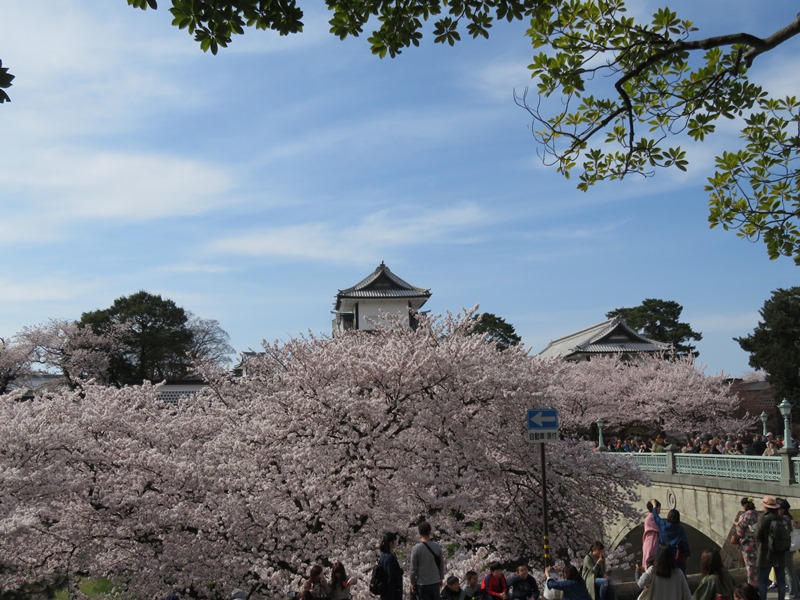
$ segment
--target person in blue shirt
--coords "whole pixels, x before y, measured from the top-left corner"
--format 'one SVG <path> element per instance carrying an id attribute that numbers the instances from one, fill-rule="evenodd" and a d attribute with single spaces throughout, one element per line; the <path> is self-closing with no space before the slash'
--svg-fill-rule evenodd
<path id="1" fill-rule="evenodd" d="M 527 565 L 520 565 L 517 569 L 515 574 L 510 576 L 506 581 L 510 591 L 508 597 L 513 600 L 538 600 L 540 595 L 538 586 L 535 580 L 529 573 Z"/>
<path id="2" fill-rule="evenodd" d="M 653 505 L 652 514 L 655 522 L 659 529 L 660 537 L 660 543 L 672 546 L 676 551 L 676 564 L 685 574 L 686 570 L 687 561 L 690 555 L 690 548 L 686 534 L 680 522 L 680 512 L 676 509 L 672 509 L 668 512 L 666 520 L 661 518 L 655 506 L 656 500 L 651 500 Z"/>
<path id="3" fill-rule="evenodd" d="M 547 579 L 545 584 L 548 589 L 556 589 L 562 591 L 563 596 L 563 600 L 592 600 L 580 571 L 571 564 L 566 564 L 563 570 L 563 575 L 564 579 L 560 580 L 555 579 L 551 573 L 551 567 L 545 567 L 545 575 Z"/>

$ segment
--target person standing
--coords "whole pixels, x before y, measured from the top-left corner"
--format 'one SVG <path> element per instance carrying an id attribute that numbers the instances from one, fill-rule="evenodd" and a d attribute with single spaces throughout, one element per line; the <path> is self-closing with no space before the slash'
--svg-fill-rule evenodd
<path id="1" fill-rule="evenodd" d="M 384 572 L 386 584 L 380 596 L 381 600 L 402 600 L 403 596 L 403 571 L 394 552 L 399 544 L 399 534 L 395 532 L 385 532 L 380 545 L 380 555 L 378 561 Z"/>
<path id="2" fill-rule="evenodd" d="M 646 506 L 648 513 L 644 520 L 643 528 L 644 528 L 642 540 L 642 558 L 641 567 L 642 571 L 646 571 L 648 567 L 648 559 L 655 558 L 656 551 L 659 545 L 660 532 L 652 513 L 660 511 L 661 503 L 654 499 L 647 502 Z"/>
<path id="3" fill-rule="evenodd" d="M 419 600 L 440 600 L 440 591 L 444 581 L 445 573 L 445 562 L 442 548 L 438 543 L 431 541 L 432 526 L 426 521 L 419 523 L 418 530 L 420 542 L 413 547 L 411 554 L 410 581 L 411 593 Z"/>
<path id="4" fill-rule="evenodd" d="M 672 509 L 668 512 L 666 520 L 661 518 L 655 506 L 651 512 L 655 522 L 659 528 L 660 536 L 660 543 L 669 545 L 676 549 L 675 559 L 678 567 L 685 573 L 688 559 L 690 555 L 690 549 L 687 536 L 683 527 L 680 522 L 680 512 L 676 509 Z M 655 505 L 656 500 L 650 501 Z"/>
<path id="5" fill-rule="evenodd" d="M 794 551 L 790 548 L 785 554 L 784 558 L 785 572 L 786 595 L 793 600 L 800 600 L 800 584 L 794 562 Z M 784 521 L 789 531 L 794 530 L 794 525 L 792 517 L 790 513 L 791 507 L 787 500 L 782 498 L 777 498 L 776 501 L 780 508 L 778 512 L 780 516 Z"/>
<path id="6" fill-rule="evenodd" d="M 779 506 L 774 496 L 765 496 L 761 501 L 764 511 L 756 529 L 755 538 L 758 545 L 757 561 L 758 571 L 758 589 L 761 600 L 766 600 L 770 570 L 774 568 L 776 576 L 778 589 L 778 600 L 785 600 L 785 552 L 776 552 L 771 549 L 770 539 L 775 539 L 777 524 L 773 526 L 775 522 L 780 520 L 778 513 Z"/>
<path id="7" fill-rule="evenodd" d="M 754 535 L 758 521 L 759 515 L 751 498 L 744 497 L 741 500 L 742 511 L 735 522 L 735 534 L 737 542 L 741 548 L 743 560 L 746 568 L 747 576 L 747 582 L 754 587 L 758 585 L 757 550 L 757 546 Z"/>

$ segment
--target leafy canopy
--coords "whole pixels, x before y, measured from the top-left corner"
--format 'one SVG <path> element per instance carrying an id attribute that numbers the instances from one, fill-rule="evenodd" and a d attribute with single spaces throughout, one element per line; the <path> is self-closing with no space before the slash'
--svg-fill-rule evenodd
<path id="1" fill-rule="evenodd" d="M 773 292 L 771 298 L 766 300 L 760 312 L 761 320 L 751 334 L 744 337 L 734 338 L 744 350 L 750 354 L 749 363 L 753 368 L 765 371 L 778 399 L 787 398 L 796 409 L 800 404 L 800 372 L 797 367 L 800 362 L 800 286 L 786 289 L 778 289 Z"/>
<path id="2" fill-rule="evenodd" d="M 656 299 L 645 299 L 640 306 L 627 308 L 621 307 L 606 313 L 607 318 L 622 317 L 626 323 L 648 338 L 661 342 L 672 344 L 676 355 L 699 355 L 694 346 L 686 342 L 694 340 L 698 341 L 702 339 L 702 334 L 694 331 L 688 323 L 679 322 L 683 308 L 678 302 Z"/>
<path id="3" fill-rule="evenodd" d="M 481 313 L 473 316 L 473 324 L 468 328 L 468 333 L 472 335 L 485 335 L 488 342 L 494 343 L 497 350 L 505 350 L 512 346 L 518 345 L 521 341 L 521 337 L 517 334 L 513 325 L 506 322 L 503 318 L 491 313 Z"/>
<path id="4" fill-rule="evenodd" d="M 109 359 L 108 372 L 109 380 L 118 385 L 133 383 L 139 384 L 144 380 L 156 382 L 166 379 L 181 379 L 189 375 L 191 365 L 201 362 L 209 362 L 220 365 L 230 363 L 230 355 L 234 350 L 228 343 L 229 337 L 216 320 L 202 319 L 176 305 L 173 301 L 144 291 L 118 298 L 110 308 L 83 313 L 79 324 L 82 328 L 89 328 L 98 334 L 114 333 L 116 340 Z"/>
<path id="5" fill-rule="evenodd" d="M 368 39 L 374 55 L 395 57 L 408 47 L 420 45 L 424 23 L 432 20 L 434 42 L 453 45 L 463 36 L 488 38 L 495 20 L 531 21 L 527 33 L 538 52 L 529 65 L 538 95 L 532 100 L 526 91 L 516 97 L 517 103 L 529 111 L 534 120 L 533 135 L 540 142 L 544 161 L 569 178 L 574 170 L 578 172 L 578 188 L 585 191 L 600 180 L 617 180 L 633 174 L 650 177 L 658 167 L 686 170 L 688 161 L 680 140 L 701 142 L 716 131 L 719 120 L 741 119 L 741 148 L 722 152 L 704 190 L 709 193 L 709 223 L 749 240 L 765 242 L 769 257 L 790 256 L 800 265 L 800 176 L 798 169 L 800 138 L 800 103 L 795 96 L 776 98 L 749 80 L 749 72 L 766 53 L 787 42 L 800 32 L 800 17 L 790 2 L 772 10 L 786 9 L 785 26 L 764 37 L 742 31 L 703 38 L 694 22 L 663 5 L 645 22 L 628 17 L 625 0 L 410 0 L 400 3 L 387 0 L 325 0 L 330 13 L 330 32 L 341 39 L 361 35 L 371 20 L 375 26 Z M 216 53 L 248 28 L 274 31 L 283 36 L 303 31 L 303 12 L 295 0 L 171 0 L 172 24 L 193 36 L 203 51 Z M 0 104 L 9 98 L 4 90 L 14 78 L 0 62 Z M 126 0 L 131 7 L 156 10 L 157 0 Z"/>

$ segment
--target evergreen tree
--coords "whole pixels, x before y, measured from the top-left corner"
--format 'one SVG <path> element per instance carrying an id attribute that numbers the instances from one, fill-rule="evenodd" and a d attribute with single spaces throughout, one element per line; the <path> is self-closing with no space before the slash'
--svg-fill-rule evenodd
<path id="1" fill-rule="evenodd" d="M 702 339 L 702 334 L 693 330 L 690 325 L 679 321 L 683 308 L 678 302 L 656 299 L 645 299 L 640 306 L 625 308 L 618 308 L 607 313 L 607 318 L 622 317 L 629 326 L 635 329 L 644 336 L 659 342 L 672 344 L 676 355 L 693 354 L 696 358 L 699 354 L 695 347 L 687 342 L 693 340 L 698 341 Z"/>
<path id="2" fill-rule="evenodd" d="M 120 345 L 112 352 L 109 368 L 109 380 L 118 386 L 129 383 L 138 384 L 145 380 L 156 382 L 166 379 L 180 379 L 188 374 L 193 337 L 186 311 L 172 301 L 142 290 L 132 295 L 116 299 L 110 308 L 83 313 L 79 324 L 84 327 L 90 327 L 99 335 L 116 329 Z"/>
<path id="3" fill-rule="evenodd" d="M 760 311 L 761 319 L 752 334 L 744 337 L 734 338 L 744 350 L 750 354 L 749 363 L 753 368 L 767 372 L 767 378 L 774 390 L 777 399 L 787 398 L 795 407 L 800 406 L 800 332 L 800 287 L 796 287 L 775 290 Z"/>
<path id="4" fill-rule="evenodd" d="M 483 313 L 473 316 L 474 323 L 469 329 L 469 333 L 475 335 L 486 335 L 488 341 L 493 342 L 496 346 L 498 350 L 504 350 L 514 345 L 518 345 L 521 341 L 521 337 L 516 333 L 513 325 L 507 322 L 502 318 L 491 313 Z"/>

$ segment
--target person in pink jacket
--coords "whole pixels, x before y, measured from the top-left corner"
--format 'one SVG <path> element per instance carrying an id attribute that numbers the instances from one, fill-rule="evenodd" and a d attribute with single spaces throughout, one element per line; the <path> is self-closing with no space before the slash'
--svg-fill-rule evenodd
<path id="1" fill-rule="evenodd" d="M 659 528 L 652 513 L 655 507 L 657 513 L 662 505 L 658 500 L 647 501 L 647 506 L 648 513 L 644 521 L 644 529 L 642 541 L 642 560 L 641 567 L 642 571 L 646 571 L 648 567 L 648 559 L 653 558 L 654 560 L 659 544 Z"/>

